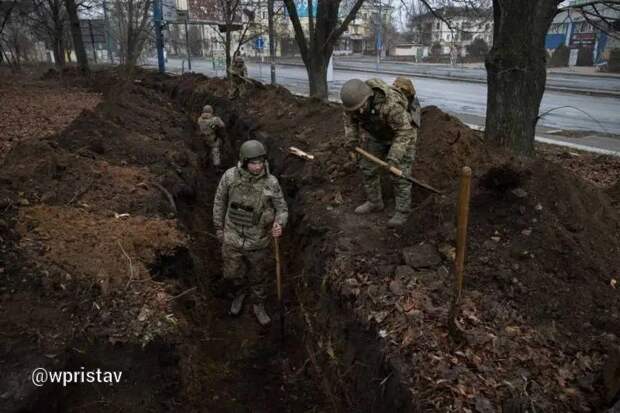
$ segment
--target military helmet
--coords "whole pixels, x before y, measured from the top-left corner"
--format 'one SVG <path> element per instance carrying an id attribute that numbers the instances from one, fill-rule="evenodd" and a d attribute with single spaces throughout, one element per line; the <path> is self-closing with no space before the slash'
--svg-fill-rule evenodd
<path id="1" fill-rule="evenodd" d="M 345 111 L 354 111 L 360 108 L 373 94 L 372 88 L 360 79 L 351 79 L 344 84 L 341 90 L 340 95 Z"/>
<path id="2" fill-rule="evenodd" d="M 203 113 L 208 113 L 213 114 L 214 112 L 213 107 L 210 105 L 205 105 L 202 110 Z"/>
<path id="3" fill-rule="evenodd" d="M 412 81 L 408 78 L 402 76 L 398 76 L 393 82 L 393 86 L 404 93 L 408 98 L 415 96 L 416 92 Z"/>
<path id="4" fill-rule="evenodd" d="M 256 140 L 248 140 L 241 145 L 240 150 L 240 160 L 242 164 L 251 159 L 260 157 L 264 157 L 267 155 L 266 150 L 263 144 Z"/>

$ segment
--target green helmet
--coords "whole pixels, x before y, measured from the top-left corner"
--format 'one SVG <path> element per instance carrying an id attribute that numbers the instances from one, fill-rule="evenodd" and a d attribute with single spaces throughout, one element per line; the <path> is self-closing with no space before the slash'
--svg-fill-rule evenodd
<path id="1" fill-rule="evenodd" d="M 373 94 L 372 88 L 360 79 L 351 79 L 344 84 L 341 90 L 340 95 L 345 111 L 354 111 L 360 108 Z"/>
<path id="2" fill-rule="evenodd" d="M 260 142 L 256 140 L 248 140 L 241 145 L 240 150 L 240 160 L 242 164 L 251 159 L 261 157 L 266 157 L 267 154 L 264 145 Z"/>

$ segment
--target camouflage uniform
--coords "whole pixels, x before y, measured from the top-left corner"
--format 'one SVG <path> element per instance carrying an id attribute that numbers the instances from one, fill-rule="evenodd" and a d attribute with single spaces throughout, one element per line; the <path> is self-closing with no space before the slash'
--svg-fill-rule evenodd
<path id="1" fill-rule="evenodd" d="M 364 113 L 353 111 L 344 113 L 345 127 L 345 134 L 351 145 L 361 142 L 361 128 L 369 135 L 366 141 L 366 150 L 371 153 L 381 158 L 386 158 L 388 162 L 406 173 L 410 172 L 415 155 L 415 146 L 417 138 L 417 130 L 413 128 L 410 115 L 407 109 L 408 103 L 403 94 L 379 79 L 372 79 L 365 82 L 372 88 L 371 104 L 369 110 Z M 383 205 L 380 180 L 380 166 L 361 157 L 359 164 L 364 176 L 364 185 L 368 201 L 377 205 Z M 395 196 L 396 211 L 407 214 L 411 211 L 411 183 L 403 179 L 394 177 L 393 181 Z"/>
<path id="2" fill-rule="evenodd" d="M 223 259 L 223 276 L 238 288 L 249 287 L 257 298 L 261 300 L 269 271 L 274 262 L 273 255 L 269 246 L 271 238 L 271 231 L 274 221 L 285 227 L 288 217 L 288 208 L 277 178 L 268 173 L 267 162 L 261 175 L 253 175 L 239 164 L 235 167 L 228 169 L 221 179 L 216 192 L 213 209 L 213 218 L 216 231 L 223 231 L 222 255 Z M 243 282 L 246 274 L 249 282 Z"/>
<path id="3" fill-rule="evenodd" d="M 231 65 L 229 70 L 230 74 L 230 81 L 229 98 L 233 99 L 238 96 L 242 96 L 245 92 L 245 80 L 240 77 L 248 78 L 247 68 L 242 58 L 236 56 Z"/>
<path id="4" fill-rule="evenodd" d="M 205 139 L 206 143 L 209 147 L 211 152 L 211 159 L 213 166 L 219 166 L 221 162 L 221 153 L 222 141 L 218 136 L 225 128 L 225 124 L 219 117 L 207 112 L 203 112 L 197 121 L 201 132 Z"/>

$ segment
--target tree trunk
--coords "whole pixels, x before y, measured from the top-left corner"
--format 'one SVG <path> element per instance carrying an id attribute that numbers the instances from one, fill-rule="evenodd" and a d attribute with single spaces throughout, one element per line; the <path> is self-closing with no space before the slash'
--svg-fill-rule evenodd
<path id="1" fill-rule="evenodd" d="M 53 50 L 54 57 L 55 63 L 56 68 L 61 72 L 65 65 L 65 49 L 63 43 L 62 38 L 54 39 Z"/>
<path id="2" fill-rule="evenodd" d="M 225 53 L 226 65 L 227 77 L 229 77 L 230 76 L 228 72 L 230 69 L 232 59 L 231 58 L 231 42 L 232 42 L 230 30 L 230 26 L 227 25 L 227 28 L 225 38 Z"/>
<path id="3" fill-rule="evenodd" d="M 307 70 L 309 82 L 309 93 L 311 97 L 315 97 L 323 100 L 327 100 L 328 96 L 327 71 L 327 66 L 328 62 L 320 55 L 311 55 L 311 60 L 307 66 Z"/>
<path id="4" fill-rule="evenodd" d="M 487 108 L 485 138 L 489 143 L 508 148 L 517 154 L 532 155 L 534 150 L 534 139 L 538 113 L 546 82 L 546 52 L 544 48 L 545 35 L 557 10 L 558 0 L 493 0 L 494 26 L 494 39 L 493 46 L 485 61 L 487 72 Z"/>
<path id="5" fill-rule="evenodd" d="M 80 71 L 83 74 L 88 74 L 89 72 L 88 60 L 83 42 L 77 10 L 77 6 L 74 0 L 65 0 L 65 5 L 69 17 L 72 37 L 74 48 Z"/>

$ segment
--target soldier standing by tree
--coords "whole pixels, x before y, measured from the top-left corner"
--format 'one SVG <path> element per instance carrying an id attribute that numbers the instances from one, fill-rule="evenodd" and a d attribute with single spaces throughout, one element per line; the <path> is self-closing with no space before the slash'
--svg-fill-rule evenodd
<path id="1" fill-rule="evenodd" d="M 231 77 L 230 81 L 229 98 L 234 99 L 239 96 L 243 96 L 245 92 L 245 84 L 247 76 L 247 67 L 244 62 L 243 58 L 237 53 L 233 58 L 233 62 L 229 70 L 230 77 Z"/>

